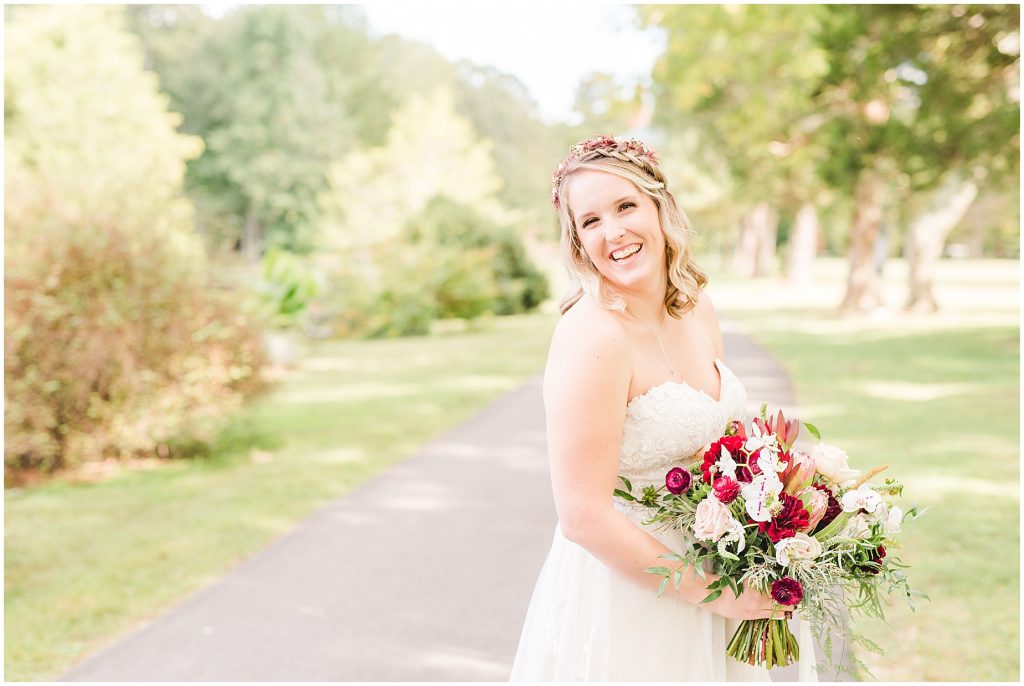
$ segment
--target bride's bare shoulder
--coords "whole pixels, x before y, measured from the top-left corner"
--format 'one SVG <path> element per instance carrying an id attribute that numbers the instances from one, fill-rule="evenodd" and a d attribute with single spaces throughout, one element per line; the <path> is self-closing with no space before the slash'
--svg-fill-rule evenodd
<path id="1" fill-rule="evenodd" d="M 562 315 L 556 326 L 554 334 L 555 342 L 571 343 L 575 349 L 586 349 L 615 348 L 626 345 L 625 329 L 620 315 L 600 306 L 588 297 L 584 296 Z"/>
<path id="2" fill-rule="evenodd" d="M 632 370 L 632 360 L 629 341 L 619 315 L 603 308 L 583 297 L 561 317 L 556 327 L 549 352 L 545 374 L 545 396 L 557 391 L 563 394 L 569 389 L 574 398 L 587 395 L 613 398 L 627 393 Z"/>

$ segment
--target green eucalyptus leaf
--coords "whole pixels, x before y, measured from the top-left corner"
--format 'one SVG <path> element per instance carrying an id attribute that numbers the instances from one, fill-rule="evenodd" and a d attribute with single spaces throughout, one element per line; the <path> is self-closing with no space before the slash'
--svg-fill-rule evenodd
<path id="1" fill-rule="evenodd" d="M 708 595 L 699 603 L 702 604 L 711 602 L 717 599 L 721 596 L 722 590 L 716 590 Z"/>
<path id="2" fill-rule="evenodd" d="M 813 436 L 819 440 L 821 440 L 821 434 L 818 428 L 813 424 L 808 422 L 804 422 L 803 425 Z"/>

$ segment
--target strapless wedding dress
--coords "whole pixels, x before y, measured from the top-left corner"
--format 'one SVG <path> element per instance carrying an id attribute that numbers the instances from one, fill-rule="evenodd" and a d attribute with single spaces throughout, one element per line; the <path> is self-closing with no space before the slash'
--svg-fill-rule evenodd
<path id="1" fill-rule="evenodd" d="M 556 525 L 553 543 L 542 569 L 530 603 L 510 677 L 514 681 L 770 681 L 769 671 L 742 663 L 726 655 L 726 648 L 740 621 L 727 619 L 666 594 L 659 598 L 655 592 L 609 569 L 583 548 L 565 538 Z M 714 360 L 721 380 L 719 401 L 685 383 L 665 382 L 634 398 L 628 403 L 620 450 L 619 473 L 629 479 L 636 490 L 647 484 L 661 485 L 669 468 L 683 463 L 721 435 L 729 420 L 744 419 L 747 400 L 744 386 L 720 359 Z M 673 551 L 682 552 L 692 544 L 692 538 L 679 532 L 656 531 L 643 525 L 644 514 L 615 498 L 615 507 Z M 800 680 L 813 680 L 813 643 L 805 626 L 798 633 L 801 651 Z"/>

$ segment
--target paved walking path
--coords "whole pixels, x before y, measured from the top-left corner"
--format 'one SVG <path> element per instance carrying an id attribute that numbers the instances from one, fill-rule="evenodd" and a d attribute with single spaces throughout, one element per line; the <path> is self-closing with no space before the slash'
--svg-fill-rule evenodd
<path id="1" fill-rule="evenodd" d="M 520 388 L 496 401 L 471 420 L 426 445 L 421 451 L 298 524 L 292 531 L 212 584 L 64 674 L 61 681 L 481 681 L 507 679 L 533 585 L 552 539 L 555 517 L 547 468 L 540 377 L 533 377 Z M 791 409 L 792 395 L 788 379 L 776 360 L 722 320 L 727 363 L 743 382 L 753 403 L 768 400 L 774 408 Z M 778 671 L 776 678 L 795 678 L 795 674 Z"/>

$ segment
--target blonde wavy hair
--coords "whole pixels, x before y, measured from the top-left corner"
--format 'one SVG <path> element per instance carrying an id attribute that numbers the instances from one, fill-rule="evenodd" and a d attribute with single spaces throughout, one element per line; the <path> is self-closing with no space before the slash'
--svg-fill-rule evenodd
<path id="1" fill-rule="evenodd" d="M 561 243 L 564 263 L 569 273 L 578 279 L 579 285 L 559 302 L 559 310 L 564 315 L 586 292 L 604 308 L 622 312 L 626 307 L 622 296 L 610 293 L 603 279 L 583 248 L 572 211 L 565 199 L 566 183 L 573 174 L 581 170 L 594 170 L 613 174 L 630 182 L 655 202 L 665 242 L 666 290 L 663 302 L 669 315 L 678 319 L 696 306 L 700 292 L 708 282 L 707 276 L 693 261 L 689 237 L 693 235 L 689 220 L 667 187 L 665 178 L 653 154 L 643 154 L 644 147 L 636 141 L 619 142 L 611 141 L 612 144 L 590 150 L 579 156 L 571 156 L 558 167 L 553 193 L 561 227 Z"/>

